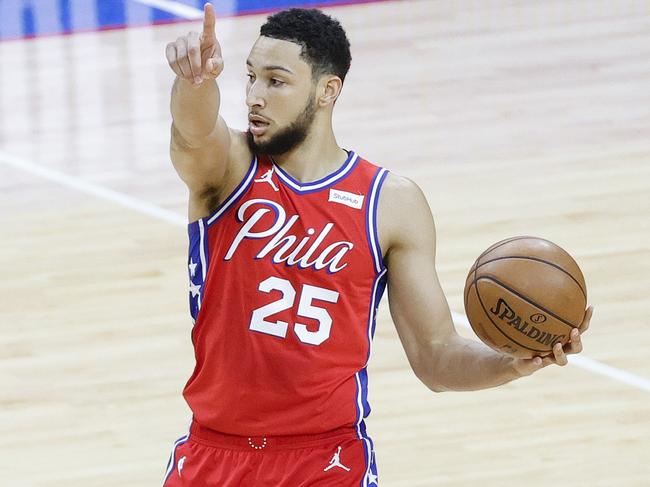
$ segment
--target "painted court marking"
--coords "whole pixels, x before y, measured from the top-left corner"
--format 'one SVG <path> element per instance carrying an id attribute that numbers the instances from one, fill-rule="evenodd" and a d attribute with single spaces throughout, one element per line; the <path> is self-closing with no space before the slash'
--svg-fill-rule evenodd
<path id="1" fill-rule="evenodd" d="M 650 392 L 650 381 L 621 369 L 606 365 L 581 354 L 579 355 L 568 355 L 569 362 L 591 372 L 611 378 L 618 381 L 632 386 L 636 388 Z M 452 317 L 455 324 L 466 328 L 471 328 L 468 320 L 466 316 L 452 311 Z"/>
<path id="2" fill-rule="evenodd" d="M 136 211 L 170 223 L 186 226 L 188 221 L 178 214 L 149 203 L 84 180 L 80 178 L 72 176 L 11 156 L 0 151 L 0 163 L 13 167 L 73 189 L 91 195 L 107 200 Z"/>
<path id="3" fill-rule="evenodd" d="M 141 213 L 179 226 L 186 227 L 188 222 L 185 217 L 147 202 L 86 181 L 80 178 L 56 171 L 10 155 L 0 151 L 0 164 L 4 164 L 73 189 L 117 204 Z M 606 365 L 582 355 L 569 355 L 569 360 L 572 364 L 596 374 L 604 376 L 650 393 L 650 380 L 611 366 Z M 452 317 L 456 325 L 469 328 L 470 326 L 466 316 L 452 311 Z"/>
<path id="4" fill-rule="evenodd" d="M 137 3 L 143 4 L 178 16 L 187 19 L 194 20 L 203 18 L 203 11 L 195 8 L 175 1 L 167 0 L 133 0 Z"/>

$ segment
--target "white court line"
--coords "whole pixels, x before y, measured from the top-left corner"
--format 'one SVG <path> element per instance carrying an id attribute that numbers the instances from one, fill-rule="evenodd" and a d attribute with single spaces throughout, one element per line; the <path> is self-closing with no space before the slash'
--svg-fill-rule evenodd
<path id="1" fill-rule="evenodd" d="M 147 202 L 100 186 L 96 184 L 87 182 L 77 177 L 67 175 L 6 154 L 0 151 L 0 164 L 5 164 L 71 188 L 118 204 L 130 209 L 179 226 L 187 227 L 187 219 L 175 213 Z M 638 389 L 650 392 L 650 381 L 646 379 L 623 370 L 606 365 L 582 355 L 572 355 L 568 357 L 572 364 L 596 374 L 604 376 L 629 385 Z M 466 316 L 452 311 L 452 318 L 457 326 L 470 327 Z"/>
<path id="2" fill-rule="evenodd" d="M 618 381 L 632 386 L 636 388 L 650 392 L 650 380 L 641 377 L 617 368 L 603 364 L 595 360 L 583 355 L 568 355 L 569 362 L 591 372 L 611 378 Z M 468 328 L 472 328 L 466 316 L 452 311 L 452 317 L 456 325 Z"/>
<path id="3" fill-rule="evenodd" d="M 194 20 L 203 18 L 203 11 L 195 8 L 175 1 L 167 0 L 132 0 L 138 3 L 153 7 L 159 9 L 186 19 Z"/>
<path id="4" fill-rule="evenodd" d="M 12 166 L 19 169 L 79 191 L 88 194 L 110 201 L 147 215 L 175 224 L 187 226 L 187 219 L 175 213 L 147 202 L 115 191 L 84 180 L 80 178 L 67 175 L 61 172 L 49 169 L 9 155 L 0 151 L 0 163 Z"/>

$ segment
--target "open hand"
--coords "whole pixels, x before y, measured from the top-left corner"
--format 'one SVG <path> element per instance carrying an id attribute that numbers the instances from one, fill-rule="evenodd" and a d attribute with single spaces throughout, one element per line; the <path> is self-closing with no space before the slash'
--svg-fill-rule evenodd
<path id="1" fill-rule="evenodd" d="M 169 65 L 178 77 L 196 86 L 200 85 L 204 79 L 213 79 L 220 75 L 223 69 L 223 60 L 220 45 L 216 37 L 215 30 L 216 15 L 213 7 L 210 3 L 206 3 L 204 9 L 203 30 L 200 35 L 196 32 L 190 32 L 185 36 L 180 37 L 174 42 L 167 44 L 166 49 L 166 55 Z"/>

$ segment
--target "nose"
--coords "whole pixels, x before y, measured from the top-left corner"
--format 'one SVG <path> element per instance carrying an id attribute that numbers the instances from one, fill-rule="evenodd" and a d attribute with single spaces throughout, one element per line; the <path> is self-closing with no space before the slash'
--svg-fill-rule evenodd
<path id="1" fill-rule="evenodd" d="M 246 99 L 246 103 L 249 108 L 255 107 L 264 108 L 265 106 L 265 101 L 261 87 L 257 80 L 248 87 Z"/>

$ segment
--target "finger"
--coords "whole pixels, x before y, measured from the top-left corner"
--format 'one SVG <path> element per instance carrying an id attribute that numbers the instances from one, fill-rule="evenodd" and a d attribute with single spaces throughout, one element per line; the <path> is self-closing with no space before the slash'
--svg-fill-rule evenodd
<path id="1" fill-rule="evenodd" d="M 560 344 L 559 342 L 554 345 L 553 350 L 553 357 L 556 364 L 562 366 L 566 365 L 568 362 L 568 360 L 564 351 L 561 342 Z"/>
<path id="2" fill-rule="evenodd" d="M 586 311 L 584 316 L 583 321 L 579 327 L 580 333 L 584 333 L 589 327 L 590 325 L 590 321 L 593 315 L 593 306 L 589 306 Z"/>
<path id="3" fill-rule="evenodd" d="M 178 77 L 183 77 L 182 71 L 180 69 L 177 62 L 177 56 L 175 43 L 168 43 L 166 47 L 166 57 L 169 64 L 171 68 Z"/>
<path id="4" fill-rule="evenodd" d="M 206 3 L 204 7 L 204 17 L 202 38 L 215 38 L 216 36 L 215 31 L 216 15 L 213 7 L 211 3 Z"/>
<path id="5" fill-rule="evenodd" d="M 187 37 L 188 58 L 193 78 L 194 83 L 200 83 L 202 79 L 201 76 L 201 57 L 199 35 L 195 32 L 190 32 Z"/>
<path id="6" fill-rule="evenodd" d="M 573 354 L 582 352 L 583 347 L 579 330 L 575 327 L 571 332 L 570 337 L 570 341 L 565 345 L 564 349 L 566 354 Z"/>
<path id="7" fill-rule="evenodd" d="M 187 50 L 187 43 L 185 37 L 179 37 L 176 42 L 177 60 L 179 66 L 182 73 L 183 78 L 191 82 L 193 81 L 192 73 L 191 68 L 189 62 Z"/>

